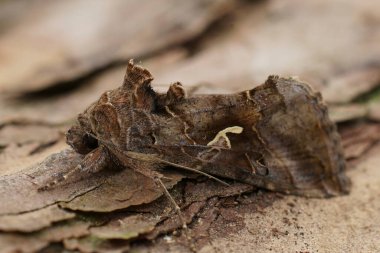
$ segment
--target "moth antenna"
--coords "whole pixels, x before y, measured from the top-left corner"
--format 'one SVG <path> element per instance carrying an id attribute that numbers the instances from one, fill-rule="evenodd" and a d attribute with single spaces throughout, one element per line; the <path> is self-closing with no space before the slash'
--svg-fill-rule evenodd
<path id="1" fill-rule="evenodd" d="M 168 165 L 178 168 L 188 171 L 192 172 L 205 176 L 222 184 L 226 186 L 230 186 L 231 185 L 226 182 L 224 182 L 224 181 L 217 178 L 209 174 L 193 168 L 178 164 L 155 157 L 152 159 L 154 159 L 159 162 L 161 162 Z"/>

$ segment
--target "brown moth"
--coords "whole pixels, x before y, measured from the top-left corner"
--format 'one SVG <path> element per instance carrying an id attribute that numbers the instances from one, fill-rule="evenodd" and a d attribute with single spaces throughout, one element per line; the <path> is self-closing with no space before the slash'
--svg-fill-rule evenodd
<path id="1" fill-rule="evenodd" d="M 326 106 L 322 102 L 321 95 L 315 92 L 306 84 L 291 78 L 281 78 L 271 75 L 264 84 L 253 89 L 229 95 L 202 95 L 187 97 L 185 91 L 180 83 L 173 83 L 165 94 L 156 93 L 151 87 L 152 76 L 150 72 L 130 61 L 128 65 L 123 86 L 106 92 L 94 103 L 78 116 L 78 123 L 67 132 L 67 143 L 79 153 L 86 155 L 81 164 L 70 173 L 75 174 L 96 172 L 110 166 L 132 169 L 160 182 L 162 187 L 160 169 L 170 166 L 206 175 L 215 179 L 227 178 L 250 184 L 273 191 L 313 197 L 327 197 L 348 193 L 349 182 L 344 173 L 345 163 L 339 137 L 334 124 L 329 119 Z M 49 187 L 70 176 L 66 175 L 49 185 Z"/>

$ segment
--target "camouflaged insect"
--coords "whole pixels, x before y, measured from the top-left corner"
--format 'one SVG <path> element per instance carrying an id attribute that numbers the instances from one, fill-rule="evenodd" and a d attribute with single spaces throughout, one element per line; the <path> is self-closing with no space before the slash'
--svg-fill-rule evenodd
<path id="1" fill-rule="evenodd" d="M 81 164 L 68 174 L 49 184 L 51 186 L 73 175 L 96 172 L 105 168 L 116 167 L 134 170 L 154 179 L 159 179 L 161 175 L 160 170 L 170 166 L 207 175 L 217 180 L 225 178 L 236 180 L 274 191 L 313 197 L 327 197 L 348 193 L 349 182 L 344 173 L 345 163 L 339 137 L 334 124 L 329 119 L 326 106 L 322 102 L 320 94 L 315 92 L 306 84 L 294 79 L 270 76 L 265 83 L 253 89 L 229 95 L 202 95 L 187 97 L 185 91 L 180 83 L 173 83 L 165 94 L 157 93 L 152 89 L 150 84 L 153 79 L 151 72 L 129 61 L 123 86 L 106 92 L 94 103 L 78 116 L 78 123 L 67 132 L 67 141 L 77 152 L 86 155 Z"/>

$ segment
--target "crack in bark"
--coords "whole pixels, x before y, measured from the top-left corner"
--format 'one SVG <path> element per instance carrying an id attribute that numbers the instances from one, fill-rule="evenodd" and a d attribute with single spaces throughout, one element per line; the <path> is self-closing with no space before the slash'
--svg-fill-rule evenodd
<path id="1" fill-rule="evenodd" d="M 68 203 L 76 199 L 77 198 L 82 196 L 90 192 L 95 190 L 104 184 L 102 183 L 99 184 L 99 185 L 91 187 L 85 191 L 79 194 L 72 197 L 68 200 L 58 200 L 49 204 L 43 206 L 38 208 L 28 210 L 28 211 L 19 212 L 11 213 L 6 213 L 0 214 L 0 216 L 10 216 L 14 215 L 15 216 L 32 212 L 38 211 L 50 206 L 56 205 L 63 210 L 74 212 L 71 209 L 62 207 L 58 204 L 63 203 Z M 34 182 L 31 183 L 35 184 Z"/>
<path id="2" fill-rule="evenodd" d="M 65 201 L 58 201 L 56 202 L 59 206 L 59 203 L 68 203 L 76 199 L 77 198 L 87 194 L 88 193 L 93 191 L 97 189 L 103 185 L 104 184 L 103 182 L 98 185 L 91 187 L 87 190 L 77 195 L 76 195 L 70 199 Z"/>

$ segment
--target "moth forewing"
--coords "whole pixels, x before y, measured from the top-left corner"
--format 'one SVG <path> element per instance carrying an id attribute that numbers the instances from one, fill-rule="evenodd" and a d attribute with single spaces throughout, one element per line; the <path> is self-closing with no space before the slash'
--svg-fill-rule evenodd
<path id="1" fill-rule="evenodd" d="M 125 161 L 118 163 L 125 167 L 133 167 L 133 160 L 152 165 L 141 171 L 149 174 L 151 170 L 171 166 L 205 175 L 210 174 L 216 176 L 240 181 L 271 190 L 300 195 L 322 197 L 338 195 L 348 192 L 349 182 L 344 173 L 345 163 L 340 145 L 340 139 L 334 124 L 329 119 L 326 106 L 322 102 L 320 94 L 313 92 L 308 85 L 295 79 L 270 76 L 264 84 L 250 90 L 228 95 L 208 95 L 187 97 L 180 82 L 172 84 L 166 94 L 159 94 L 153 91 L 150 85 L 153 78 L 149 71 L 130 62 L 123 86 L 107 93 L 80 115 L 80 125 L 75 127 L 75 131 L 68 133 L 68 142 L 77 150 L 83 153 L 87 153 L 94 149 L 85 138 L 90 135 L 110 151 L 103 153 L 111 155 L 112 159 Z"/>
<path id="2" fill-rule="evenodd" d="M 300 195 L 318 197 L 323 197 L 339 195 L 348 192 L 349 182 L 344 173 L 345 163 L 339 137 L 335 127 L 328 117 L 326 106 L 322 102 L 320 94 L 314 93 L 308 85 L 290 78 L 279 78 L 271 75 L 266 83 L 251 90 L 231 95 L 208 95 L 190 98 L 181 102 L 170 106 L 170 115 L 161 115 L 165 121 L 158 121 L 159 129 L 164 128 L 167 121 L 176 122 L 175 128 L 163 131 L 158 130 L 157 139 L 155 144 L 160 153 L 170 161 L 174 160 L 180 164 L 198 169 L 217 176 L 241 181 L 271 190 Z M 169 135 L 175 135 L 177 140 L 183 140 L 182 142 L 174 141 Z M 190 138 L 194 143 L 186 142 L 185 136 Z"/>

